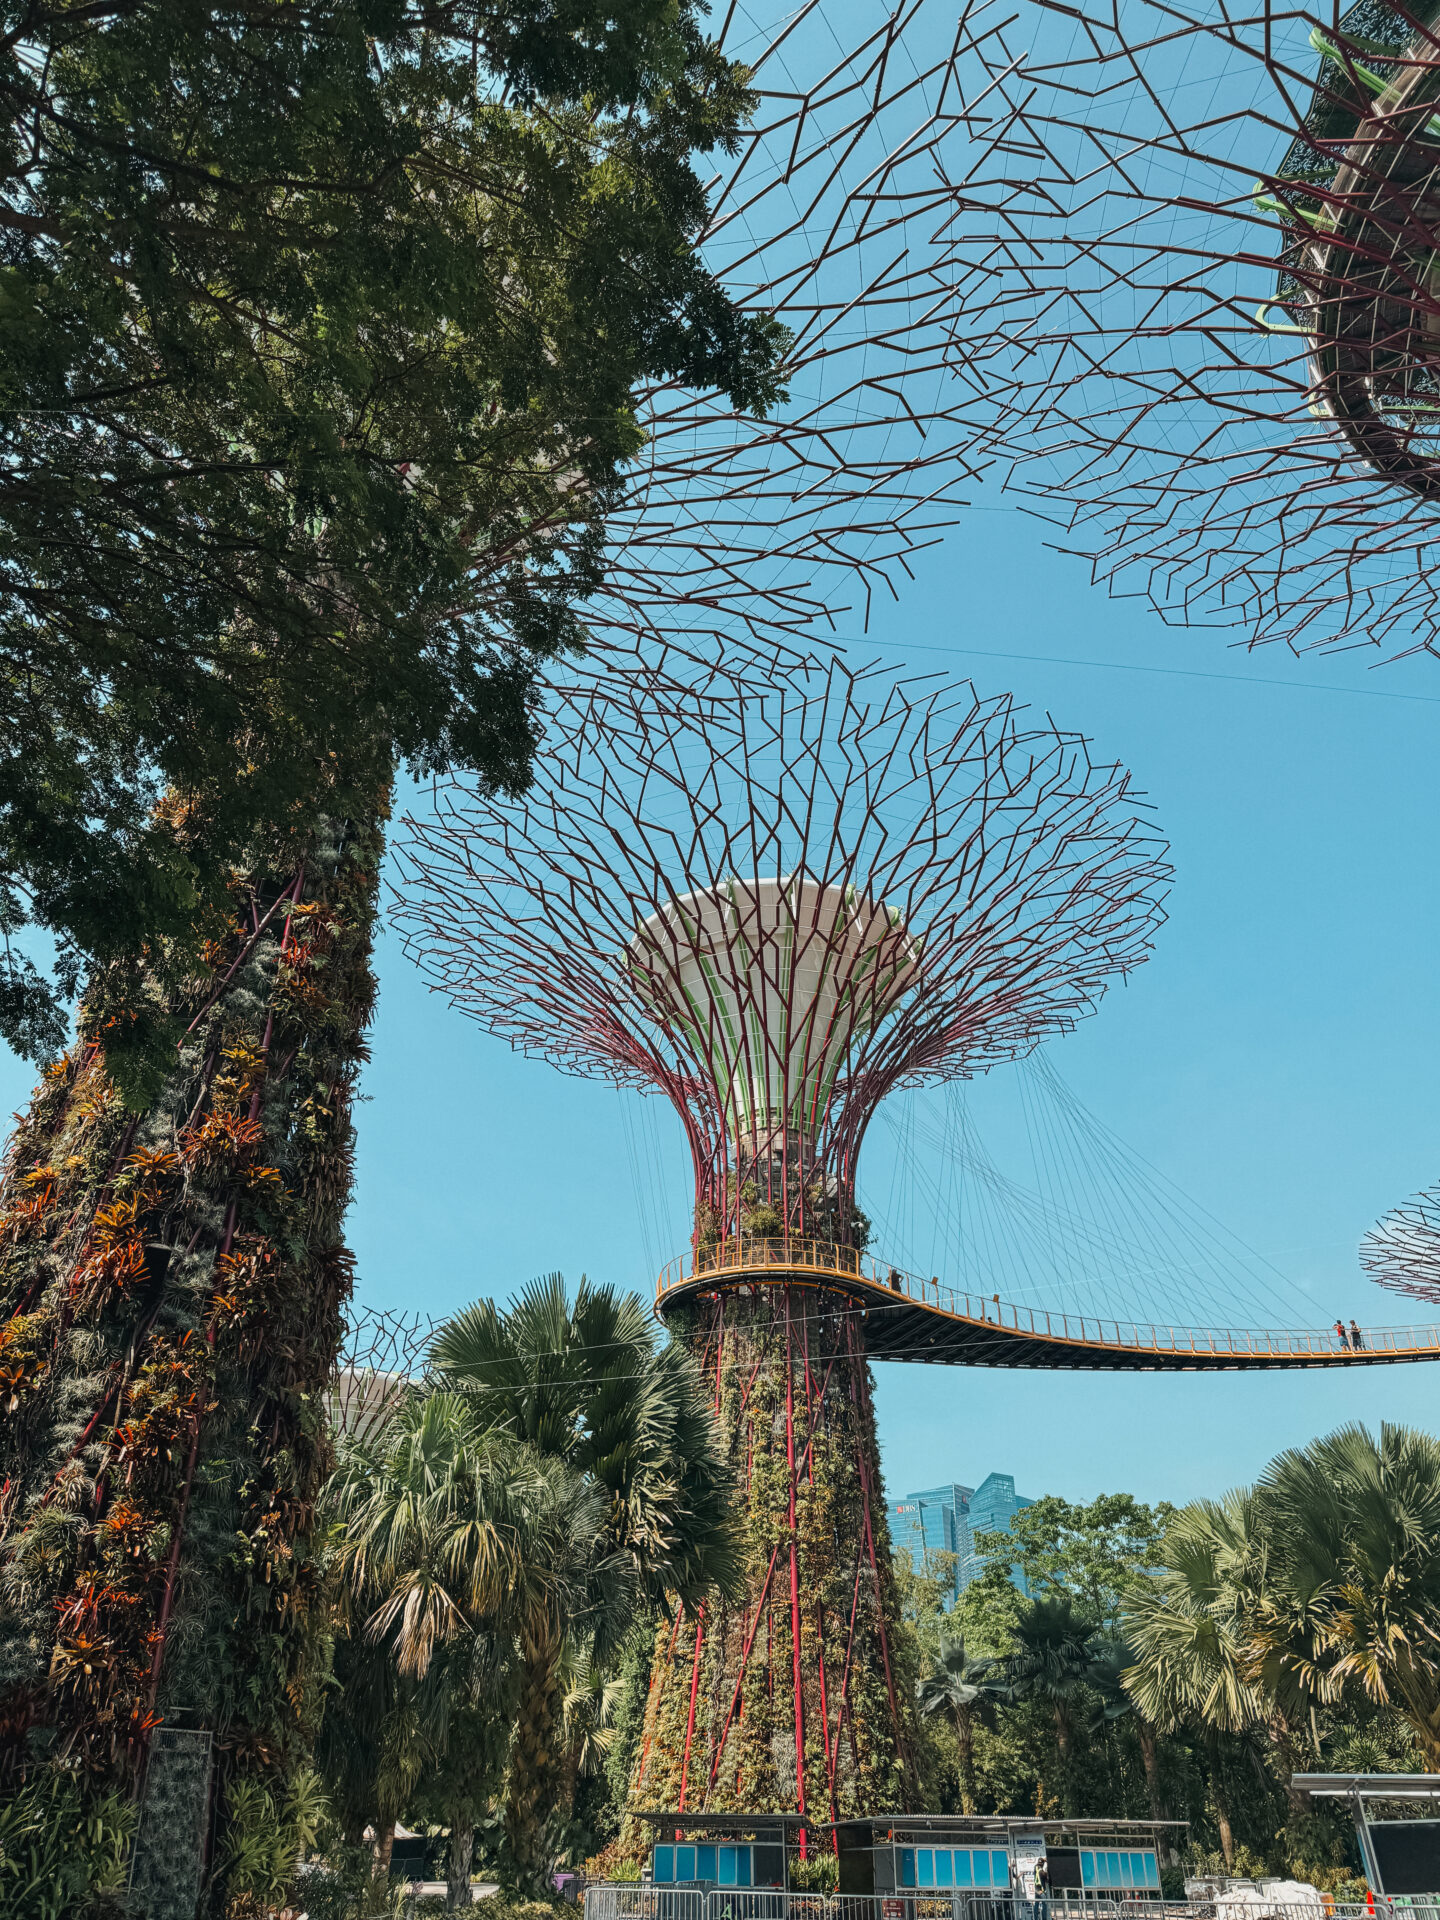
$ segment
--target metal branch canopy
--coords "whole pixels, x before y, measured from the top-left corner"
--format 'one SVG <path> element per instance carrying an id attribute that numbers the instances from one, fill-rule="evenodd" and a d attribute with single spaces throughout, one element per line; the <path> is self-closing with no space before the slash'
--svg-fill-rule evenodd
<path id="1" fill-rule="evenodd" d="M 1131 798 L 1123 769 L 1094 764 L 1080 738 L 1024 722 L 1008 697 L 982 700 L 968 684 L 925 689 L 832 668 L 815 679 L 687 715 L 634 706 L 629 727 L 553 737 L 537 784 L 519 806 L 494 805 L 450 788 L 433 820 L 412 827 L 402 921 L 421 967 L 460 1007 L 514 1044 L 568 1069 L 666 1093 L 680 1113 L 694 1157 L 699 1244 L 766 1230 L 853 1244 L 855 1162 L 870 1117 L 892 1088 L 971 1074 L 1026 1052 L 1091 1009 L 1106 985 L 1147 955 L 1168 871 L 1158 839 Z"/>
<path id="2" fill-rule="evenodd" d="M 793 336 L 783 364 L 788 397 L 762 419 L 735 412 L 723 396 L 663 382 L 637 396 L 647 443 L 607 516 L 603 584 L 586 609 L 594 631 L 615 645 L 719 646 L 732 655 L 742 642 L 790 643 L 829 631 L 837 613 L 884 590 L 954 522 L 986 461 L 980 444 L 984 383 L 956 368 L 950 344 L 963 320 L 972 270 L 951 245 L 951 225 L 990 160 L 992 69 L 1003 57 L 990 7 L 965 7 L 959 21 L 911 0 L 884 9 L 856 45 L 837 46 L 832 8 L 807 0 L 788 16 L 759 25 L 743 6 L 725 8 L 717 37 L 725 53 L 750 67 L 757 106 L 733 156 L 719 159 L 700 249 L 740 306 L 780 317 Z"/>
<path id="3" fill-rule="evenodd" d="M 1137 0 L 1081 11 L 1039 0 L 1019 17 L 1024 56 L 997 66 L 995 161 L 986 213 L 969 243 L 992 277 L 957 338 L 957 362 L 968 369 L 981 342 L 1007 342 L 1008 375 L 995 377 L 996 446 L 1015 461 L 1012 483 L 1041 497 L 1112 588 L 1145 593 L 1168 618 L 1236 625 L 1296 647 L 1341 643 L 1436 649 L 1440 634 L 1435 561 L 1440 465 L 1440 26 L 1433 3 L 1412 9 L 1366 0 L 1349 11 L 1144 4 Z"/>
<path id="4" fill-rule="evenodd" d="M 1361 1265 L 1375 1283 L 1432 1303 L 1440 1301 L 1440 1188 L 1430 1188 L 1417 1195 L 1383 1217 L 1360 1244 Z"/>

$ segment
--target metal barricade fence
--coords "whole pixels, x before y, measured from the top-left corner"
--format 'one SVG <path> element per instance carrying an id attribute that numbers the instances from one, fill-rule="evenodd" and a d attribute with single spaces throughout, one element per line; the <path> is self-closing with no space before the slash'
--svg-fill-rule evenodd
<path id="1" fill-rule="evenodd" d="M 1258 1894 L 1212 1901 L 1168 1901 L 1153 1897 L 1055 1892 L 1033 1903 L 1013 1896 L 955 1890 L 948 1892 L 902 1889 L 890 1894 L 837 1894 L 745 1888 L 693 1887 L 611 1882 L 587 1885 L 584 1896 L 584 1920 L 1440 1920 L 1440 1896 L 1374 1897 L 1364 1903 L 1279 1903 Z"/>
<path id="2" fill-rule="evenodd" d="M 712 1920 L 707 1908 L 707 1890 L 631 1883 L 604 1883 L 586 1887 L 584 1895 L 584 1920 Z"/>

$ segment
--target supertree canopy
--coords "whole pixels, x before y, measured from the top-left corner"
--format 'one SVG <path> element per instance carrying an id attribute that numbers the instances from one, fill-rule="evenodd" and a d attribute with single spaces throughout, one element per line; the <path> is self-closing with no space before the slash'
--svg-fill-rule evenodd
<path id="1" fill-rule="evenodd" d="M 1026 39 L 1025 56 L 999 83 L 1018 117 L 997 135 L 996 167 L 1010 182 L 992 201 L 991 294 L 972 316 L 958 357 L 968 369 L 976 340 L 1006 337 L 1011 355 L 999 437 L 1016 461 L 1013 483 L 1040 497 L 1112 588 L 1146 593 L 1169 618 L 1239 627 L 1296 646 L 1368 644 L 1436 649 L 1435 536 L 1440 474 L 1440 284 L 1433 269 L 1440 243 L 1440 34 L 1434 11 L 1365 0 L 1346 14 L 1121 3 L 1080 12 L 1039 0 L 1012 30 Z"/>
<path id="2" fill-rule="evenodd" d="M 1385 1215 L 1360 1243 L 1360 1263 L 1371 1279 L 1381 1285 L 1429 1302 L 1440 1302 L 1440 1188 L 1430 1187 Z"/>
<path id="3" fill-rule="evenodd" d="M 736 1232 L 748 1205 L 776 1214 L 776 1230 L 851 1242 L 856 1154 L 878 1102 L 896 1087 L 969 1075 L 1026 1052 L 1091 1009 L 1107 983 L 1147 954 L 1168 869 L 1120 768 L 1094 764 L 1082 739 L 1026 722 L 1008 697 L 981 699 L 969 685 L 900 684 L 833 666 L 818 676 L 693 717 L 634 708 L 632 726 L 597 740 L 581 727 L 550 742 L 541 778 L 519 806 L 495 805 L 452 787 L 401 852 L 410 875 L 401 912 L 421 968 L 462 1008 L 513 1043 L 571 1070 L 666 1093 L 681 1115 L 694 1159 L 698 1231 Z"/>
<path id="4" fill-rule="evenodd" d="M 942 537 L 988 462 L 981 443 L 987 389 L 979 354 L 958 370 L 951 346 L 980 281 L 954 241 L 996 170 L 994 131 L 1005 112 L 993 75 L 1006 56 L 988 9 L 966 9 L 958 23 L 914 0 L 896 0 L 854 45 L 836 45 L 832 10 L 808 0 L 782 20 L 737 6 L 727 10 L 717 40 L 724 53 L 747 64 L 757 107 L 734 152 L 718 156 L 699 248 L 741 308 L 779 318 L 791 335 L 782 363 L 785 398 L 761 419 L 680 380 L 655 383 L 636 397 L 645 443 L 606 510 L 603 564 L 583 615 L 603 665 L 662 646 L 736 665 L 751 642 L 772 662 L 777 648 L 827 635 L 846 611 L 863 620 L 875 592 L 892 593 L 916 554 Z M 568 565 L 563 512 L 542 530 Z"/>
<path id="5" fill-rule="evenodd" d="M 659 1628 L 632 1807 L 850 1812 L 901 1809 L 913 1791 L 906 1726 L 915 1677 L 902 1670 L 866 1356 L 865 1305 L 856 1287 L 867 1226 L 855 1203 L 855 1164 L 868 1121 L 892 1088 L 970 1074 L 1025 1053 L 1093 1008 L 1106 985 L 1148 954 L 1168 874 L 1161 845 L 1117 767 L 1093 763 L 1081 739 L 1026 721 L 1007 698 L 982 700 L 969 685 L 897 684 L 832 665 L 814 678 L 659 727 L 648 711 L 630 729 L 576 730 L 551 742 L 535 786 L 517 803 L 489 802 L 452 787 L 431 819 L 411 823 L 400 912 L 411 948 L 435 984 L 488 1029 L 566 1069 L 666 1094 L 681 1117 L 693 1158 L 696 1218 L 687 1282 L 661 1304 L 707 1377 L 744 1510 L 746 1579 L 741 1599 Z"/>

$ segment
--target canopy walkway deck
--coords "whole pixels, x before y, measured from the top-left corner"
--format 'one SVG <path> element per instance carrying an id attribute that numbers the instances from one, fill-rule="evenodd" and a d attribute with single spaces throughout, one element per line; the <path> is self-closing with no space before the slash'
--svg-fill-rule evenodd
<path id="1" fill-rule="evenodd" d="M 1360 1347 L 1342 1346 L 1334 1328 L 1301 1331 L 1189 1327 L 1139 1323 L 1024 1307 L 952 1290 L 938 1281 L 902 1272 L 855 1250 L 817 1241 L 740 1238 L 674 1260 L 662 1271 L 657 1284 L 656 1311 L 663 1319 L 680 1301 L 723 1290 L 789 1284 L 845 1293 L 863 1309 L 866 1348 L 871 1358 L 921 1363 L 1037 1369 L 1133 1371 L 1202 1371 L 1363 1366 L 1440 1359 L 1440 1326 L 1362 1328 Z"/>

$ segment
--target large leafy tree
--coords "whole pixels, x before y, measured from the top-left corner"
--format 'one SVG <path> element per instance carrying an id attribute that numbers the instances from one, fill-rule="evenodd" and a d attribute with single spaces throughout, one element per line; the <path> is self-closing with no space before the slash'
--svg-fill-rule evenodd
<path id="1" fill-rule="evenodd" d="M 1057 1496 L 1045 1496 L 1016 1512 L 1006 1533 L 978 1533 L 975 1548 L 987 1567 L 1017 1568 L 1032 1596 L 1061 1591 L 1070 1593 L 1094 1624 L 1112 1626 L 1125 1597 L 1162 1565 L 1161 1548 L 1172 1509 L 1166 1502 L 1153 1507 L 1127 1494 L 1105 1494 L 1086 1504 L 1071 1503 Z"/>
<path id="2" fill-rule="evenodd" d="M 1314 1816 L 1288 1783 L 1303 1753 L 1344 1729 L 1382 1729 L 1388 1715 L 1407 1725 L 1423 1766 L 1440 1772 L 1440 1558 L 1434 1547 L 1440 1516 L 1440 1444 L 1428 1435 L 1386 1424 L 1377 1439 L 1361 1426 L 1348 1426 L 1274 1459 L 1255 1487 L 1180 1509 L 1166 1531 L 1163 1571 L 1128 1595 L 1124 1622 L 1134 1657 L 1122 1680 L 1147 1722 L 1197 1735 L 1208 1755 L 1211 1794 L 1226 1860 L 1234 1857 L 1233 1807 L 1237 1769 L 1225 1759 L 1264 1739 L 1289 1799 L 1288 1823 L 1297 1845 L 1313 1844 Z"/>
<path id="3" fill-rule="evenodd" d="M 1242 1489 L 1218 1501 L 1197 1501 L 1174 1515 L 1165 1538 L 1166 1569 L 1128 1596 L 1125 1614 L 1127 1637 L 1136 1657 L 1124 1680 L 1145 1718 L 1163 1727 L 1188 1721 L 1226 1733 L 1241 1733 L 1264 1722 L 1265 1704 L 1253 1677 L 1245 1634 L 1262 1575 L 1263 1553 L 1255 1497 Z"/>
<path id="4" fill-rule="evenodd" d="M 262 833 L 314 804 L 318 768 L 329 769 L 331 811 L 372 807 L 376 765 L 465 766 L 506 785 L 522 782 L 534 741 L 526 693 L 535 661 L 580 636 L 573 604 L 593 577 L 596 535 L 618 471 L 640 444 L 630 398 L 637 379 L 675 373 L 762 409 L 775 394 L 775 325 L 735 309 L 689 245 L 705 209 L 691 155 L 731 139 L 746 107 L 744 76 L 704 39 L 695 0 L 640 0 L 617 13 L 593 0 L 179 0 L 14 0 L 0 8 L 0 448 L 0 1034 L 23 1051 L 45 1052 L 61 1033 L 56 996 L 16 942 L 28 921 L 59 937 L 64 988 L 88 959 L 129 968 L 164 951 L 172 975 L 193 967 L 224 908 L 231 868 Z M 165 1024 L 147 1003 L 111 1048 L 162 1058 Z M 183 797 L 196 830 L 179 836 L 155 800 L 167 788 Z"/>

